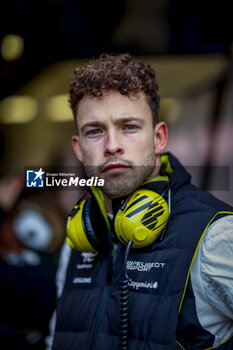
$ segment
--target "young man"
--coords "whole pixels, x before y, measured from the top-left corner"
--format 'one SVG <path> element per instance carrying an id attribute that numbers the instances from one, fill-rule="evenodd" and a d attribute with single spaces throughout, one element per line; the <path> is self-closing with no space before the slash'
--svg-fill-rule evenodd
<path id="1" fill-rule="evenodd" d="M 72 138 L 73 148 L 78 158 L 84 165 L 87 175 L 105 179 L 103 188 L 91 188 L 91 198 L 79 201 L 72 211 L 68 226 L 68 241 L 72 248 L 64 247 L 59 275 L 60 288 L 53 350 L 90 349 L 120 349 L 120 342 L 122 349 L 150 349 L 161 350 L 184 349 L 233 349 L 233 279 L 232 272 L 233 250 L 233 209 L 209 194 L 199 190 L 190 184 L 190 176 L 172 154 L 162 154 L 167 142 L 167 128 L 165 123 L 157 120 L 159 102 L 158 89 L 153 69 L 127 55 L 114 56 L 103 54 L 99 59 L 88 62 L 85 66 L 76 69 L 70 87 L 70 103 L 75 119 L 78 134 Z M 143 244 L 149 234 L 146 230 L 153 231 L 163 210 L 159 213 L 150 209 L 158 204 L 152 198 L 149 208 L 142 204 L 149 192 L 169 203 L 170 213 L 167 223 L 150 244 Z M 128 277 L 129 300 L 125 297 L 120 307 L 120 282 L 125 279 L 124 268 Z M 145 206 L 147 211 L 141 222 L 126 221 L 131 217 L 135 217 Z M 127 237 L 132 237 L 132 248 L 126 257 Z M 120 313 L 123 307 L 128 307 L 128 315 L 123 313 L 120 324 Z M 126 222 L 121 233 L 117 232 L 122 222 Z M 142 243 L 142 249 L 136 245 Z"/>

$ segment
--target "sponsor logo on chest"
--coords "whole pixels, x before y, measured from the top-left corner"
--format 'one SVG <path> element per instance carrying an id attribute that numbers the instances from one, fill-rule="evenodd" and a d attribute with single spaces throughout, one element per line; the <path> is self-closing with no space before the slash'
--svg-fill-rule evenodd
<path id="1" fill-rule="evenodd" d="M 131 260 L 127 261 L 127 270 L 135 270 L 139 271 L 150 272 L 154 267 L 155 269 L 162 268 L 162 270 L 165 266 L 165 262 L 149 262 L 133 261 L 129 261 Z"/>

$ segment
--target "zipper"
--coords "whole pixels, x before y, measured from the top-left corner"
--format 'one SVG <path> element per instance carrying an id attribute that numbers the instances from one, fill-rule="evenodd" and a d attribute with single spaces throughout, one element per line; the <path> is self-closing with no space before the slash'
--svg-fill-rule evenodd
<path id="1" fill-rule="evenodd" d="M 106 285 L 104 286 L 102 298 L 98 307 L 91 331 L 90 333 L 91 335 L 89 339 L 88 346 L 87 350 L 93 350 L 94 348 L 95 343 L 97 335 L 100 325 L 106 306 L 107 301 L 109 296 L 111 284 L 112 284 L 112 272 L 116 261 L 120 251 L 121 246 L 119 245 L 118 245 L 114 254 L 109 256 L 109 257 L 106 280 Z"/>
<path id="2" fill-rule="evenodd" d="M 110 289 L 110 285 L 106 285 L 104 288 L 102 298 L 97 310 L 96 315 L 91 332 L 91 337 L 89 338 L 90 340 L 88 343 L 88 348 L 89 350 L 93 350 L 96 339 L 97 333 L 100 325 L 100 321 L 103 315 L 105 308 L 106 304 L 109 294 Z"/>

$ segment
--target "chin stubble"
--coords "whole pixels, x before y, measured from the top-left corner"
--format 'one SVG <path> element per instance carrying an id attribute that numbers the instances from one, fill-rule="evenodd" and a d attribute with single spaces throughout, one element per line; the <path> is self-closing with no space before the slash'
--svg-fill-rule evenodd
<path id="1" fill-rule="evenodd" d="M 129 194 L 142 184 L 148 177 L 150 177 L 156 166 L 156 157 L 153 151 L 152 153 L 145 157 L 141 165 L 135 166 L 132 162 L 124 160 L 118 158 L 109 160 L 104 164 L 99 167 L 85 166 L 86 172 L 89 177 L 96 176 L 105 180 L 104 187 L 100 187 L 107 197 L 111 199 Z M 105 177 L 102 172 L 106 165 L 111 162 L 118 162 L 116 161 L 122 162 L 128 166 L 128 168 L 125 172 L 117 174 L 107 174 Z"/>

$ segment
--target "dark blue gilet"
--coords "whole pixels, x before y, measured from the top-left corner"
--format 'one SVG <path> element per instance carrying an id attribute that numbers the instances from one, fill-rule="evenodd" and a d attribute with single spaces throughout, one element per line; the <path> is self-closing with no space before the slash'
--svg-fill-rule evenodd
<path id="1" fill-rule="evenodd" d="M 214 336 L 202 328 L 196 315 L 195 302 L 189 277 L 191 267 L 198 243 L 210 224 L 219 218 L 232 212 L 232 208 L 205 192 L 199 190 L 190 184 L 190 177 L 173 156 L 169 155 L 169 167 L 173 170 L 170 180 L 170 184 L 172 192 L 171 213 L 165 235 L 161 241 L 159 237 L 151 246 L 141 249 L 132 249 L 129 254 L 127 267 L 130 280 L 129 307 L 129 349 L 138 350 L 209 349 L 213 346 Z M 119 309 L 120 281 L 124 279 L 123 264 L 125 247 L 119 244 L 112 258 L 111 251 L 94 254 L 89 254 L 72 251 L 64 290 L 58 304 L 56 330 L 53 349 L 60 350 L 88 349 L 93 350 L 119 350 L 120 313 Z M 164 182 L 156 182 L 153 187 L 156 192 L 161 193 L 168 184 Z M 224 350 L 232 349 L 232 338 L 218 349 Z M 95 201 L 92 197 L 93 217 L 98 215 Z"/>

